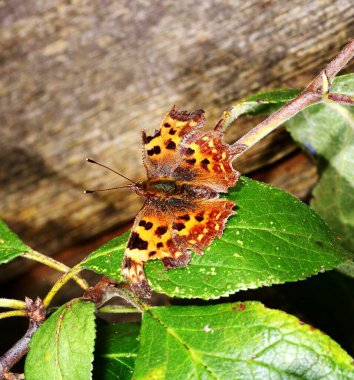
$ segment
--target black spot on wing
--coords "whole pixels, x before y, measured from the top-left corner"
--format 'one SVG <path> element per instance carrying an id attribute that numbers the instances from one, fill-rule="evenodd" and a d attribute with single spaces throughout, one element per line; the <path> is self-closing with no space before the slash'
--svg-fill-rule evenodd
<path id="1" fill-rule="evenodd" d="M 203 216 L 204 214 L 205 213 L 201 212 L 195 216 L 195 218 L 198 222 L 202 222 L 204 220 L 204 216 Z"/>
<path id="2" fill-rule="evenodd" d="M 145 226 L 145 230 L 150 230 L 152 228 L 153 224 L 152 222 L 147 222 Z"/>
<path id="3" fill-rule="evenodd" d="M 155 230 L 155 234 L 159 237 L 160 237 L 166 233 L 167 231 L 167 226 L 160 226 Z"/>
<path id="4" fill-rule="evenodd" d="M 195 150 L 191 148 L 187 148 L 185 152 L 186 155 L 189 156 L 193 155 L 195 152 Z"/>
<path id="5" fill-rule="evenodd" d="M 174 223 L 173 228 L 174 229 L 178 230 L 176 231 L 180 231 L 184 229 L 185 229 L 185 224 L 181 222 L 177 222 L 179 223 Z"/>
<path id="6" fill-rule="evenodd" d="M 150 156 L 154 155 L 155 154 L 157 155 L 161 153 L 161 149 L 160 146 L 157 145 L 152 148 L 153 149 L 147 150 L 147 154 Z"/>
<path id="7" fill-rule="evenodd" d="M 132 233 L 128 242 L 127 248 L 131 249 L 146 250 L 148 246 L 148 242 L 140 238 L 139 234 L 135 232 L 132 232 Z"/>
<path id="8" fill-rule="evenodd" d="M 210 161 L 206 158 L 201 161 L 201 165 L 204 169 L 208 170 L 208 164 L 210 164 Z"/>
<path id="9" fill-rule="evenodd" d="M 152 228 L 153 224 L 152 222 L 146 222 L 145 220 L 141 220 L 139 223 L 139 226 L 141 226 L 145 228 L 145 230 L 150 230 Z"/>
<path id="10" fill-rule="evenodd" d="M 170 140 L 169 140 L 166 145 L 166 149 L 173 150 L 177 149 L 176 148 L 176 143 L 174 141 Z"/>

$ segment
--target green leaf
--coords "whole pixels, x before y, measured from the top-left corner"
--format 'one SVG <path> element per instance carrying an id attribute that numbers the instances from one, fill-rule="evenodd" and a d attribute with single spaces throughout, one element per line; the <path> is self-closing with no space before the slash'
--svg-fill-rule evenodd
<path id="1" fill-rule="evenodd" d="M 351 74 L 348 74 L 336 77 L 333 82 L 331 87 L 330 92 L 343 94 L 348 95 L 354 95 L 354 73 L 349 73 Z"/>
<path id="2" fill-rule="evenodd" d="M 249 102 L 249 103 L 253 102 L 259 106 L 263 104 L 275 104 L 286 103 L 290 101 L 295 98 L 299 94 L 301 90 L 297 89 L 290 89 L 284 88 L 286 89 L 277 89 L 268 91 L 264 91 L 251 95 L 247 97 L 241 101 L 242 103 Z"/>
<path id="3" fill-rule="evenodd" d="M 76 299 L 60 307 L 54 314 L 50 316 L 36 332 L 33 337 L 30 343 L 30 348 L 25 365 L 25 374 L 26 380 L 46 380 L 50 379 L 71 380 L 86 380 L 91 378 L 95 332 L 95 314 L 94 316 L 95 307 L 93 303 Z"/>
<path id="4" fill-rule="evenodd" d="M 121 272 L 121 265 L 124 252 L 127 241 L 129 236 L 129 232 L 127 232 L 118 237 L 114 238 L 100 247 L 89 255 L 86 260 L 81 263 L 82 267 L 91 270 L 109 277 L 118 281 L 122 281 L 123 279 Z"/>
<path id="5" fill-rule="evenodd" d="M 278 89 L 265 92 L 260 92 L 253 95 L 247 97 L 235 104 L 229 111 L 225 111 L 223 115 L 223 130 L 229 127 L 231 123 L 241 116 L 248 114 L 254 115 L 259 114 L 269 114 L 273 112 L 293 99 L 300 93 L 300 90 L 290 89 Z"/>
<path id="6" fill-rule="evenodd" d="M 8 262 L 23 254 L 25 252 L 31 251 L 31 248 L 24 244 L 15 233 L 10 230 L 4 222 L 0 220 L 0 265 Z"/>
<path id="7" fill-rule="evenodd" d="M 317 164 L 321 177 L 313 192 L 313 197 L 310 205 L 318 212 L 340 239 L 340 243 L 347 249 L 354 252 L 354 124 L 354 107 L 331 102 L 309 107 L 300 114 L 289 121 L 286 125 L 293 138 L 308 152 L 313 156 Z M 335 78 L 331 91 L 354 96 L 354 73 Z"/>
<path id="8" fill-rule="evenodd" d="M 245 302 L 247 303 L 225 304 L 200 307 L 196 306 L 182 307 L 155 307 L 143 314 L 140 349 L 136 360 L 134 379 L 255 379 L 334 379 L 353 379 L 353 359 L 335 342 L 318 330 L 302 323 L 298 319 L 283 312 L 269 309 L 257 302 Z"/>
<path id="9" fill-rule="evenodd" d="M 236 188 L 230 190 L 227 198 L 237 202 L 236 215 L 229 219 L 227 226 L 221 239 L 216 239 L 205 251 L 203 256 L 194 255 L 188 267 L 165 271 L 160 261 L 147 262 L 146 269 L 147 277 L 154 290 L 173 296 L 184 298 L 192 298 L 197 297 L 205 299 L 216 298 L 241 290 L 303 279 L 318 272 L 331 269 L 343 262 L 343 250 L 333 239 L 332 233 L 316 213 L 300 201 L 289 194 L 265 184 L 242 177 Z M 120 267 L 125 245 L 122 239 L 116 239 L 115 244 L 107 245 L 90 255 L 83 264 L 84 267 L 120 280 Z M 108 252 L 110 257 L 103 253 Z"/>
<path id="10" fill-rule="evenodd" d="M 140 323 L 122 323 L 105 326 L 97 330 L 97 341 L 95 354 L 94 371 L 94 378 L 102 380 L 124 379 L 125 380 L 131 379 L 133 372 L 135 360 L 139 346 Z"/>

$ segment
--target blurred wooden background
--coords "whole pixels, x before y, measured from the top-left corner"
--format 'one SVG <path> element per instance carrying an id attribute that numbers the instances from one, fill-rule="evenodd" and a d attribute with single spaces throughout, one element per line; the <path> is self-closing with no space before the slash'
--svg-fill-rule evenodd
<path id="1" fill-rule="evenodd" d="M 85 157 L 91 157 L 107 164 L 135 180 L 142 179 L 145 175 L 141 161 L 141 128 L 153 131 L 173 104 L 188 110 L 205 109 L 209 128 L 213 126 L 222 112 L 239 99 L 256 91 L 281 87 L 301 87 L 307 84 L 349 40 L 354 30 L 353 24 L 354 8 L 351 0 L 238 1 L 165 1 L 141 0 L 137 1 L 31 0 L 0 0 L 0 123 L 1 127 L 0 150 L 0 217 L 14 229 L 26 243 L 46 254 L 58 253 L 91 239 L 97 243 L 131 221 L 141 204 L 135 194 L 124 191 L 84 195 L 84 188 L 99 188 L 125 184 L 124 180 L 104 170 L 85 163 Z M 316 181 L 316 169 L 290 140 L 286 133 L 281 131 L 272 135 L 245 155 L 235 165 L 239 170 L 276 185 L 305 199 Z M 232 141 L 257 123 L 255 119 L 247 119 L 230 128 L 226 139 Z"/>

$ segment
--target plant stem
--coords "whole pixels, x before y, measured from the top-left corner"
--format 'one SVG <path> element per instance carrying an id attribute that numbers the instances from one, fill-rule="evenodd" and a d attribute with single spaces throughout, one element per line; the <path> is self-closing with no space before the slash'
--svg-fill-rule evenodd
<path id="1" fill-rule="evenodd" d="M 83 269 L 79 266 L 77 266 L 64 273 L 54 285 L 47 295 L 44 299 L 43 301 L 43 305 L 47 308 L 56 294 L 60 289 L 63 286 L 72 278 L 73 278 Z"/>
<path id="2" fill-rule="evenodd" d="M 25 310 L 26 308 L 26 303 L 23 301 L 12 299 L 10 299 L 0 298 L 0 307 L 4 308 L 8 308 L 21 310 Z"/>
<path id="3" fill-rule="evenodd" d="M 35 332 L 44 321 L 46 313 L 42 302 L 40 298 L 38 298 L 34 301 L 26 297 L 26 310 L 22 311 L 29 319 L 29 326 L 24 336 L 13 345 L 4 355 L 0 357 L 0 379 L 10 379 L 19 378 L 19 376 L 9 372 L 12 367 L 28 352 L 30 340 Z"/>
<path id="4" fill-rule="evenodd" d="M 71 268 L 70 268 L 64 264 L 52 258 L 33 250 L 30 251 L 26 252 L 22 255 L 22 256 L 27 258 L 41 263 L 59 271 L 65 273 L 69 272 Z M 85 280 L 80 277 L 75 275 L 73 279 L 82 289 L 87 290 L 89 286 Z"/>
<path id="5" fill-rule="evenodd" d="M 107 305 L 102 307 L 98 310 L 98 311 L 102 313 L 138 313 L 139 311 L 134 307 L 128 307 L 117 305 Z"/>
<path id="6" fill-rule="evenodd" d="M 117 288 L 108 288 L 106 291 L 101 304 L 103 304 L 111 299 L 115 297 L 118 297 L 124 299 L 127 303 L 131 304 L 138 312 L 148 311 L 147 310 L 151 307 L 145 303 L 138 298 L 131 292 L 129 290 Z M 134 311 L 129 311 L 132 312 Z"/>
<path id="7" fill-rule="evenodd" d="M 11 348 L 0 358 L 0 379 L 4 378 L 4 374 L 10 370 L 12 366 L 20 360 L 28 351 L 28 345 L 31 338 L 37 329 L 38 329 L 39 325 L 32 321 L 30 321 L 28 329 L 23 337 Z"/>
<path id="8" fill-rule="evenodd" d="M 296 114 L 309 106 L 322 101 L 318 94 L 310 93 L 301 93 L 300 95 L 271 115 L 242 137 L 233 145 L 236 146 L 242 146 L 242 150 L 239 154 L 235 155 L 235 158 L 243 153 L 283 123 L 288 120 Z"/>
<path id="9" fill-rule="evenodd" d="M 11 317 L 19 317 L 17 316 L 23 317 L 27 317 L 27 312 L 24 310 L 15 310 L 11 311 L 5 312 L 0 313 L 0 320 L 3 319 Z"/>
<path id="10" fill-rule="evenodd" d="M 280 125 L 295 115 L 309 106 L 323 101 L 328 99 L 336 101 L 341 97 L 343 102 L 350 102 L 349 96 L 338 94 L 328 94 L 330 86 L 335 76 L 354 55 L 354 38 L 327 66 L 318 76 L 314 78 L 304 90 L 295 98 L 290 102 L 271 115 L 246 134 L 232 145 L 235 150 L 234 159 L 242 154 L 252 146 L 275 129 Z M 224 125 L 229 125 L 233 120 L 234 115 L 231 109 L 226 120 L 223 120 Z"/>

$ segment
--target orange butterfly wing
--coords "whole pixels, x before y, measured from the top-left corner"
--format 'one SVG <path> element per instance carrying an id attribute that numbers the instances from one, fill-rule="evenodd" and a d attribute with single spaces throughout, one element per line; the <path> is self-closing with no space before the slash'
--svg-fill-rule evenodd
<path id="1" fill-rule="evenodd" d="M 153 136 L 148 136 L 143 131 L 143 158 L 147 173 L 148 178 L 159 178 L 164 177 L 187 182 L 201 183 L 212 188 L 218 192 L 226 192 L 230 186 L 234 186 L 238 178 L 239 174 L 231 165 L 233 154 L 231 147 L 223 141 L 223 132 L 216 130 L 204 132 L 198 130 L 206 123 L 202 110 L 198 110 L 191 113 L 184 111 L 180 111 L 173 107 L 171 111 L 166 115 L 159 130 L 157 130 Z"/>
<path id="2" fill-rule="evenodd" d="M 150 260 L 159 259 L 164 263 L 166 268 L 171 267 L 171 263 L 176 267 L 186 266 L 190 260 L 190 255 L 180 249 L 174 240 L 172 231 L 173 217 L 171 211 L 167 208 L 165 203 L 158 200 L 149 200 L 148 198 L 137 216 L 133 225 L 123 260 L 122 271 L 123 276 L 129 281 L 134 292 L 140 297 L 149 298 L 151 294 L 150 287 L 147 282 L 144 272 L 144 263 Z"/>
<path id="3" fill-rule="evenodd" d="M 193 250 L 199 254 L 203 254 L 203 249 L 209 245 L 215 238 L 221 236 L 228 218 L 233 214 L 234 202 L 221 199 L 207 200 L 195 202 L 171 199 L 165 202 L 151 200 L 147 200 L 136 219 L 129 238 L 123 261 L 122 274 L 131 284 L 133 291 L 140 297 L 149 298 L 151 294 L 150 288 L 144 273 L 144 263 L 150 260 L 158 259 L 162 261 L 166 269 L 186 266 L 190 260 L 190 250 Z"/>
<path id="4" fill-rule="evenodd" d="M 172 228 L 174 240 L 181 251 L 192 250 L 199 254 L 203 254 L 203 250 L 210 245 L 214 239 L 221 236 L 225 227 L 226 222 L 229 217 L 234 214 L 233 208 L 236 203 L 222 199 L 214 199 L 210 200 L 205 200 L 194 202 L 184 209 L 179 209 L 174 212 L 174 220 Z"/>
<path id="5" fill-rule="evenodd" d="M 159 130 L 156 130 L 154 136 L 147 136 L 145 131 L 143 131 L 143 161 L 147 171 L 148 178 L 171 177 L 174 170 L 181 160 L 181 151 L 182 147 L 188 145 L 188 141 L 198 129 L 204 125 L 205 119 L 203 115 L 204 111 L 198 110 L 191 113 L 185 111 L 181 111 L 174 107 L 165 117 L 161 125 Z"/>
<path id="6" fill-rule="evenodd" d="M 185 173 L 189 172 L 193 173 L 193 177 L 189 182 L 196 183 L 200 183 L 218 192 L 227 192 L 228 188 L 235 185 L 240 174 L 232 167 L 232 151 L 230 146 L 222 141 L 223 133 L 219 131 L 215 131 L 202 132 L 198 131 L 193 137 L 193 141 L 181 150 L 181 158 L 179 166 L 173 171 L 173 177 L 177 180 L 184 181 Z"/>
<path id="7" fill-rule="evenodd" d="M 125 278 L 130 281 L 133 290 L 139 297 L 150 298 L 151 290 L 144 273 L 144 263 L 149 260 L 158 259 L 162 261 L 166 269 L 186 266 L 190 259 L 190 250 L 200 253 L 216 238 L 221 236 L 228 218 L 233 214 L 234 202 L 219 199 L 219 192 L 226 192 L 229 187 L 235 185 L 239 175 L 232 167 L 233 152 L 230 146 L 222 140 L 224 134 L 216 127 L 213 131 L 203 132 L 199 130 L 205 122 L 202 109 L 192 112 L 180 111 L 174 107 L 165 117 L 159 130 L 152 136 L 148 136 L 143 131 L 143 159 L 147 172 L 148 180 L 171 180 L 180 191 L 173 195 L 161 194 L 151 195 L 146 193 L 147 199 L 142 209 L 136 218 L 124 256 L 122 271 Z M 144 190 L 137 193 L 144 196 Z"/>

